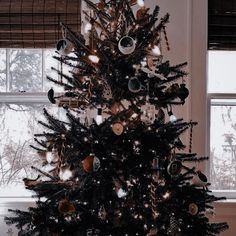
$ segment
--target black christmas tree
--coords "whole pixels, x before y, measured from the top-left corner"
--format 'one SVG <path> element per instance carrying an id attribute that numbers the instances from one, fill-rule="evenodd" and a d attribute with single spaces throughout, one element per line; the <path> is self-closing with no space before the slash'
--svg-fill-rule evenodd
<path id="1" fill-rule="evenodd" d="M 184 104 L 189 92 L 185 85 L 186 73 L 184 69 L 186 63 L 171 66 L 169 61 L 164 61 L 162 53 L 164 47 L 169 50 L 169 45 L 165 29 L 169 14 L 158 20 L 159 6 L 155 7 L 153 12 L 139 1 L 138 9 L 134 15 L 133 7 L 137 1 L 119 0 L 101 0 L 96 4 L 88 0 L 85 0 L 91 12 L 85 12 L 87 38 L 80 33 L 72 31 L 61 22 L 64 38 L 58 42 L 56 59 L 72 68 L 69 75 L 54 68 L 63 79 L 58 81 L 50 77 L 48 79 L 64 87 L 65 92 L 59 95 L 55 94 L 53 89 L 48 90 L 48 97 L 51 103 L 56 104 L 66 110 L 67 121 L 60 121 L 45 109 L 44 113 L 48 122 L 38 122 L 47 129 L 41 134 L 35 134 L 35 140 L 39 145 L 34 147 L 45 165 L 54 166 L 48 173 L 37 167 L 32 167 L 40 175 L 35 179 L 23 179 L 27 189 L 34 191 L 37 198 L 36 206 L 28 209 L 28 211 L 10 210 L 16 215 L 4 218 L 8 224 L 15 224 L 20 230 L 20 235 L 61 236 L 108 236 L 143 235 L 154 236 L 214 236 L 228 228 L 227 223 L 210 223 L 207 215 L 213 208 L 212 203 L 223 198 L 218 198 L 211 194 L 206 176 L 199 170 L 189 164 L 207 160 L 207 157 L 199 157 L 194 153 L 188 152 L 180 137 L 186 130 L 191 129 L 197 123 L 175 118 L 171 107 Z M 81 121 L 80 112 L 86 109 L 97 109 L 97 115 L 92 123 Z"/>

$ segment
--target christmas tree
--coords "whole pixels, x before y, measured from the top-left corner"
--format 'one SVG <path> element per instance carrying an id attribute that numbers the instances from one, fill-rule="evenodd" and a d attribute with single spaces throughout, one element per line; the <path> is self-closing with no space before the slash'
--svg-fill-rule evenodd
<path id="1" fill-rule="evenodd" d="M 191 164 L 207 160 L 207 157 L 199 157 L 183 144 L 180 136 L 189 129 L 191 131 L 196 122 L 187 122 L 174 116 L 172 107 L 184 104 L 189 92 L 185 85 L 187 74 L 184 69 L 186 62 L 172 66 L 169 61 L 165 61 L 162 54 L 163 48 L 170 49 L 165 29 L 169 18 L 169 14 L 158 20 L 159 6 L 155 7 L 152 13 L 141 1 L 126 0 L 114 1 L 101 0 L 96 4 L 89 0 L 85 0 L 90 10 L 84 12 L 86 21 L 85 34 L 73 32 L 62 22 L 63 39 L 58 42 L 56 59 L 71 68 L 70 75 L 54 68 L 61 77 L 61 81 L 48 77 L 51 81 L 64 87 L 65 92 L 57 96 L 52 88 L 48 92 L 48 97 L 51 103 L 56 104 L 66 110 L 67 121 L 58 120 L 45 109 L 44 114 L 48 122 L 39 121 L 47 130 L 41 134 L 35 134 L 35 141 L 39 144 L 34 147 L 43 161 L 43 165 L 49 165 L 53 167 L 48 173 L 37 167 L 31 167 L 40 175 L 35 179 L 23 179 L 27 189 L 32 190 L 37 198 L 36 206 L 28 209 L 28 211 L 10 210 L 16 215 L 4 218 L 8 224 L 15 224 L 20 230 L 19 235 L 88 236 L 120 236 L 124 235 L 173 236 L 214 236 L 228 228 L 227 223 L 210 223 L 207 216 L 213 209 L 212 202 L 225 198 L 218 198 L 211 194 L 207 177 Z M 80 119 L 80 113 L 87 109 L 95 109 L 98 113 L 92 121 Z M 134 13 L 133 9 L 135 5 L 139 9 Z"/>

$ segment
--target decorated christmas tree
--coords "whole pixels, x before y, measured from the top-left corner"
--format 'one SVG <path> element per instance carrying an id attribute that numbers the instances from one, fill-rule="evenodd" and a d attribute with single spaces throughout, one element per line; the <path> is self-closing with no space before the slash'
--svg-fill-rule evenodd
<path id="1" fill-rule="evenodd" d="M 101 0 L 96 4 L 89 0 L 85 0 L 90 11 L 84 11 L 86 22 L 84 35 L 78 32 L 73 32 L 62 22 L 63 39 L 58 42 L 56 59 L 71 68 L 69 75 L 53 67 L 61 77 L 60 81 L 50 77 L 48 79 L 64 87 L 64 94 L 57 95 L 52 88 L 48 92 L 48 97 L 51 103 L 57 105 L 66 111 L 67 120 L 61 121 L 52 115 L 45 108 L 44 112 L 47 122 L 38 121 L 46 130 L 41 134 L 35 134 L 36 149 L 43 164 L 53 167 L 47 172 L 38 167 L 31 167 L 39 174 L 36 179 L 23 179 L 27 189 L 32 190 L 37 198 L 36 205 L 26 211 L 10 210 L 15 215 L 4 218 L 8 224 L 15 224 L 20 230 L 19 235 L 62 236 L 120 236 L 124 235 L 173 236 L 214 236 L 228 228 L 227 223 L 210 223 L 208 217 L 213 208 L 212 203 L 223 198 L 218 198 L 211 194 L 207 177 L 195 167 L 196 162 L 206 161 L 208 157 L 199 157 L 191 151 L 191 137 L 189 151 L 181 140 L 181 135 L 189 129 L 191 134 L 195 122 L 187 122 L 174 116 L 172 107 L 184 104 L 189 92 L 185 84 L 187 74 L 184 69 L 186 63 L 171 65 L 169 61 L 165 61 L 162 54 L 164 48 L 170 50 L 166 32 L 166 24 L 169 19 L 169 14 L 158 20 L 159 6 L 155 7 L 152 14 L 142 1 L 122 0 Z M 88 117 L 81 119 L 81 113 L 86 110 L 95 110 L 97 113 L 93 120 Z"/>

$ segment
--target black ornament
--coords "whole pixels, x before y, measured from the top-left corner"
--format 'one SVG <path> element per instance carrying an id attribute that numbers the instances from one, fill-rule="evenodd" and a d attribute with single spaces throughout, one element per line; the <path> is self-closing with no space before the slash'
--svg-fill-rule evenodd
<path id="1" fill-rule="evenodd" d="M 121 53 L 126 55 L 127 54 L 131 54 L 135 49 L 135 40 L 129 36 L 125 36 L 123 37 L 119 40 L 118 47 Z"/>
<path id="2" fill-rule="evenodd" d="M 128 88 L 131 92 L 136 93 L 140 91 L 142 86 L 140 80 L 139 82 L 138 78 L 134 77 L 135 78 L 131 78 L 128 83 Z"/>
<path id="3" fill-rule="evenodd" d="M 186 98 L 187 98 L 189 94 L 189 90 L 185 87 L 185 84 L 180 84 L 180 87 L 178 91 L 178 96 L 181 100 L 184 104 Z"/>
<path id="4" fill-rule="evenodd" d="M 48 91 L 48 95 L 47 93 L 49 101 L 53 104 L 57 103 L 56 102 L 56 100 L 54 98 L 54 91 L 52 88 Z"/>
<path id="5" fill-rule="evenodd" d="M 174 161 L 173 161 L 168 165 L 167 170 L 167 171 L 170 175 L 175 176 L 179 174 L 180 174 L 180 173 L 182 169 L 182 165 L 180 161 L 176 160 Z"/>

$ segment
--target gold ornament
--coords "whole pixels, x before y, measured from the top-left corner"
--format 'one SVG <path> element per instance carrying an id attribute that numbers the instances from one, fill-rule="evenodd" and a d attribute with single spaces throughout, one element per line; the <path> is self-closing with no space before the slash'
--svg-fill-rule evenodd
<path id="1" fill-rule="evenodd" d="M 199 210 L 197 205 L 195 203 L 191 203 L 190 205 L 189 203 L 189 213 L 192 215 L 197 215 L 198 211 Z"/>
<path id="2" fill-rule="evenodd" d="M 97 171 L 100 167 L 100 160 L 92 154 L 91 154 L 85 158 L 82 162 L 83 169 L 87 172 L 89 173 L 95 171 Z"/>
<path id="3" fill-rule="evenodd" d="M 118 136 L 122 134 L 124 130 L 124 126 L 119 122 L 115 123 L 112 125 L 112 130 L 114 133 L 114 134 L 118 135 Z"/>
<path id="4" fill-rule="evenodd" d="M 58 205 L 58 209 L 60 213 L 65 214 L 70 214 L 76 211 L 76 210 L 73 204 L 66 199 L 62 199 L 59 203 Z"/>

